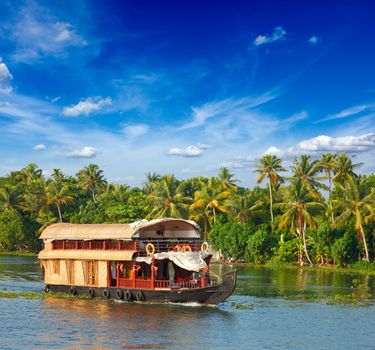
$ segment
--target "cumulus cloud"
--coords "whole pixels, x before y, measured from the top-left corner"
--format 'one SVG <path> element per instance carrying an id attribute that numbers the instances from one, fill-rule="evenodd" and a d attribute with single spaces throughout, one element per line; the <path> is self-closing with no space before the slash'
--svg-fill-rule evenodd
<path id="1" fill-rule="evenodd" d="M 343 151 L 350 152 L 361 152 L 370 150 L 375 148 L 375 133 L 369 133 L 364 135 L 356 136 L 351 136 L 333 137 L 322 135 L 306 140 L 302 141 L 295 146 L 289 149 L 289 153 L 303 153 L 332 152 L 339 152 Z"/>
<path id="2" fill-rule="evenodd" d="M 341 119 L 353 116 L 361 113 L 367 111 L 367 112 L 375 110 L 375 104 L 371 103 L 373 104 L 366 104 L 354 106 L 343 110 L 338 113 L 329 115 L 325 118 L 319 120 L 318 122 L 340 119 Z"/>
<path id="3" fill-rule="evenodd" d="M 145 134 L 149 131 L 149 129 L 148 125 L 144 124 L 134 124 L 130 125 L 124 125 L 123 130 L 126 135 L 130 138 L 133 138 L 138 137 Z"/>
<path id="4" fill-rule="evenodd" d="M 264 155 L 274 155 L 279 157 L 282 156 L 283 152 L 281 149 L 274 146 L 272 146 L 268 148 L 264 153 Z"/>
<path id="5" fill-rule="evenodd" d="M 271 35 L 258 35 L 255 39 L 253 43 L 253 45 L 258 47 L 259 46 L 267 44 L 284 39 L 287 33 L 283 27 L 279 26 L 275 27 Z"/>
<path id="6" fill-rule="evenodd" d="M 308 42 L 312 45 L 316 45 L 320 42 L 320 38 L 317 36 L 314 35 L 312 36 L 308 39 Z"/>
<path id="7" fill-rule="evenodd" d="M 253 167 L 254 165 L 255 158 L 252 156 L 238 156 L 233 159 L 222 163 L 221 163 L 218 168 L 225 167 L 232 169 L 249 169 Z"/>
<path id="8" fill-rule="evenodd" d="M 64 108 L 62 114 L 65 116 L 73 117 L 81 115 L 86 115 L 86 116 L 94 112 L 96 112 L 102 109 L 103 107 L 108 106 L 112 104 L 112 101 L 110 97 L 105 98 L 99 97 L 90 97 L 86 99 L 85 99 L 74 105 L 67 107 Z"/>
<path id="9" fill-rule="evenodd" d="M 76 148 L 69 151 L 65 153 L 65 156 L 69 158 L 92 158 L 96 157 L 97 153 L 97 151 L 94 147 L 88 146 L 87 146 L 80 148 Z"/>
<path id="10" fill-rule="evenodd" d="M 34 146 L 33 149 L 34 150 L 38 151 L 42 151 L 46 149 L 46 146 L 43 144 L 38 144 Z"/>
<path id="11" fill-rule="evenodd" d="M 199 144 L 195 145 L 190 145 L 185 148 L 183 148 L 175 147 L 168 150 L 167 155 L 179 156 L 186 157 L 199 157 L 203 154 L 204 150 L 206 150 L 211 147 L 209 146 L 211 145 L 203 144 Z"/>
<path id="12" fill-rule="evenodd" d="M 10 82 L 13 78 L 13 77 L 9 70 L 7 66 L 3 61 L 1 57 L 0 58 L 0 93 L 6 95 L 7 95 L 12 91 L 12 87 L 10 86 Z"/>

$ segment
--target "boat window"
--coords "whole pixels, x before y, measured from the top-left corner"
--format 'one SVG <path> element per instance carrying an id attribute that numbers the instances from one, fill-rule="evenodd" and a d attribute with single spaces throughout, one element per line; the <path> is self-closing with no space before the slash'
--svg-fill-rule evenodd
<path id="1" fill-rule="evenodd" d="M 94 286 L 97 285 L 98 263 L 97 261 L 85 261 L 84 263 L 85 267 L 84 270 L 85 280 L 85 284 Z"/>
<path id="2" fill-rule="evenodd" d="M 60 260 L 53 260 L 52 263 L 52 268 L 53 274 L 60 274 Z"/>

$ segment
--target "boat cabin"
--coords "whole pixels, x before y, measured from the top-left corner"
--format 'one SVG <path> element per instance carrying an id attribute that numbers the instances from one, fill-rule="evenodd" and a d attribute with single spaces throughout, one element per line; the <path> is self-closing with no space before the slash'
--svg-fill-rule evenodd
<path id="1" fill-rule="evenodd" d="M 209 273 L 209 266 L 211 255 L 208 251 L 208 243 L 200 241 L 200 228 L 195 222 L 181 219 L 158 219 L 149 221 L 145 220 L 128 224 L 72 224 L 64 223 L 54 224 L 46 228 L 40 236 L 44 244 L 44 248 L 38 255 L 43 267 L 46 290 L 67 291 L 66 287 L 73 294 L 85 287 L 89 293 L 101 292 L 106 298 L 112 293 L 117 293 L 119 298 L 123 298 L 126 290 L 167 290 L 205 288 L 218 283 Z"/>

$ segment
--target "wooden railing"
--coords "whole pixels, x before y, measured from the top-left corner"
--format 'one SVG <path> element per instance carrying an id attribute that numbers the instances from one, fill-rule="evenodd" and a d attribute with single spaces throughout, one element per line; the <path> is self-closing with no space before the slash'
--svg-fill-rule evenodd
<path id="1" fill-rule="evenodd" d="M 57 240 L 52 242 L 52 249 L 59 249 L 100 250 L 137 250 L 139 256 L 147 256 L 146 247 L 149 242 L 155 247 L 155 253 L 174 251 L 199 251 L 201 248 L 201 243 L 197 240 L 156 240 L 125 241 L 95 240 L 85 241 L 81 240 Z"/>
<path id="2" fill-rule="evenodd" d="M 202 288 L 202 286 L 208 287 L 210 286 L 214 286 L 218 284 L 218 280 L 215 278 L 203 277 L 196 280 L 175 281 L 165 280 L 155 280 L 154 286 L 155 288 L 174 289 L 186 288 L 191 289 Z"/>

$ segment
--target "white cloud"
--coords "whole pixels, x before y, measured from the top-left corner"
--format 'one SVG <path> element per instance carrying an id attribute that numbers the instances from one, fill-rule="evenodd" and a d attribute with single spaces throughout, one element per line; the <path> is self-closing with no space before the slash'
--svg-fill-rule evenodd
<path id="1" fill-rule="evenodd" d="M 168 150 L 167 155 L 181 156 L 184 157 L 200 157 L 203 153 L 203 151 L 209 148 L 210 148 L 210 146 L 205 144 L 198 144 L 196 145 L 191 145 L 184 148 L 175 147 Z"/>
<path id="2" fill-rule="evenodd" d="M 62 114 L 65 116 L 73 117 L 81 115 L 86 115 L 86 116 L 94 112 L 96 112 L 102 109 L 103 107 L 108 106 L 112 104 L 112 101 L 110 97 L 105 98 L 105 99 L 101 97 L 90 97 L 86 99 L 85 99 L 74 105 L 67 107 L 64 108 Z"/>
<path id="3" fill-rule="evenodd" d="M 94 147 L 88 146 L 87 146 L 80 148 L 76 148 L 69 151 L 65 153 L 65 156 L 69 158 L 92 158 L 96 157 L 97 153 L 97 151 Z"/>
<path id="4" fill-rule="evenodd" d="M 308 42 L 312 45 L 316 45 L 322 40 L 317 36 L 314 35 L 312 36 L 308 39 Z"/>
<path id="5" fill-rule="evenodd" d="M 343 110 L 338 113 L 329 115 L 325 118 L 319 120 L 318 122 L 326 121 L 331 120 L 341 119 L 353 116 L 361 113 L 367 111 L 373 111 L 375 108 L 375 104 L 371 103 L 373 104 L 366 104 L 354 106 Z"/>
<path id="6" fill-rule="evenodd" d="M 225 162 L 223 162 L 217 167 L 216 168 L 226 167 L 232 169 L 249 169 L 253 167 L 255 159 L 253 156 L 238 156 L 233 159 Z"/>
<path id="7" fill-rule="evenodd" d="M 288 150 L 289 153 L 303 153 L 332 152 L 340 152 L 344 151 L 349 152 L 361 152 L 370 150 L 375 148 L 375 133 L 369 133 L 364 135 L 356 136 L 351 136 L 333 137 L 322 135 L 306 140 L 304 140 Z"/>
<path id="8" fill-rule="evenodd" d="M 9 70 L 7 66 L 3 61 L 1 57 L 0 58 L 0 93 L 6 95 L 7 95 L 12 91 L 12 87 L 10 86 L 10 82 L 13 78 L 13 77 Z"/>
<path id="9" fill-rule="evenodd" d="M 46 146 L 43 144 L 38 144 L 34 146 L 33 149 L 34 150 L 38 151 L 42 151 L 46 149 Z"/>
<path id="10" fill-rule="evenodd" d="M 188 122 L 182 125 L 178 130 L 188 129 L 197 127 L 205 124 L 207 120 L 212 118 L 238 114 L 238 112 L 241 112 L 257 107 L 274 99 L 276 96 L 271 93 L 267 93 L 260 96 L 254 97 L 234 98 L 230 98 L 218 101 L 209 102 L 199 107 L 192 107 L 191 121 Z"/>
<path id="11" fill-rule="evenodd" d="M 279 26 L 275 27 L 271 35 L 258 35 L 255 39 L 253 43 L 254 46 L 259 46 L 267 44 L 284 39 L 287 33 L 283 27 Z"/>
<path id="12" fill-rule="evenodd" d="M 148 125 L 144 124 L 135 124 L 131 125 L 124 125 L 123 130 L 126 135 L 130 138 L 133 138 L 138 137 L 145 134 L 149 131 L 149 129 Z"/>
<path id="13" fill-rule="evenodd" d="M 17 62 L 29 64 L 46 56 L 53 56 L 61 58 L 68 56 L 69 49 L 80 48 L 87 45 L 87 41 L 80 35 L 72 23 L 61 21 L 47 9 L 33 2 L 26 2 L 26 5 L 17 12 L 15 16 L 10 18 L 8 22 L 2 23 L 1 28 L 5 36 L 16 45 L 16 49 L 12 57 Z"/>
<path id="14" fill-rule="evenodd" d="M 272 146 L 268 148 L 264 153 L 264 155 L 274 155 L 279 157 L 282 156 L 283 152 L 281 149 L 274 146 Z"/>

